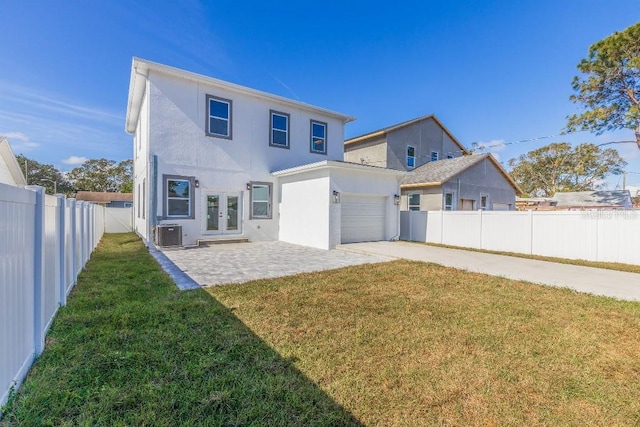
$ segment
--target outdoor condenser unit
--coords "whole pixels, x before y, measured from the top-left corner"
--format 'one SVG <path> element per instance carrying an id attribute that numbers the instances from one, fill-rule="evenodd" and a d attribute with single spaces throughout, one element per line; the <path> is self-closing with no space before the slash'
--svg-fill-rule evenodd
<path id="1" fill-rule="evenodd" d="M 162 224 L 157 226 L 156 233 L 156 241 L 157 245 L 161 247 L 182 246 L 182 226 L 174 224 Z"/>

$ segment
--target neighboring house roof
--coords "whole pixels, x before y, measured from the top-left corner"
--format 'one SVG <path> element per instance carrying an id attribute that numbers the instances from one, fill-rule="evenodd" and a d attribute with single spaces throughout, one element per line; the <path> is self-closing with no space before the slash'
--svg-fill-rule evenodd
<path id="1" fill-rule="evenodd" d="M 103 192 L 79 191 L 76 195 L 76 199 L 82 201 L 87 201 L 97 203 L 109 203 L 115 201 L 133 202 L 133 193 Z"/>
<path id="2" fill-rule="evenodd" d="M 202 84 L 219 87 L 223 89 L 253 97 L 286 104 L 301 109 L 336 118 L 345 123 L 355 120 L 353 117 L 301 102 L 289 99 L 206 76 L 173 67 L 134 57 L 132 63 L 125 127 L 126 132 L 134 134 L 146 87 L 145 83 L 151 70 L 152 71 Z"/>
<path id="3" fill-rule="evenodd" d="M 337 168 L 368 171 L 383 174 L 400 176 L 408 174 L 407 172 L 398 170 L 369 165 L 365 165 L 358 163 L 348 162 L 336 160 L 326 160 L 324 161 L 316 162 L 278 171 L 272 172 L 272 175 L 278 177 L 291 175 L 311 170 L 315 170 L 327 168 Z"/>
<path id="4" fill-rule="evenodd" d="M 483 154 L 468 155 L 450 159 L 445 159 L 433 162 L 429 162 L 413 170 L 402 182 L 401 187 L 406 188 L 436 186 L 440 186 L 444 183 L 449 181 L 468 169 L 486 159 L 492 162 L 497 169 L 514 188 L 517 194 L 522 194 L 522 190 L 518 186 L 491 154 L 487 153 Z"/>
<path id="5" fill-rule="evenodd" d="M 431 119 L 449 136 L 456 145 L 458 145 L 463 153 L 467 152 L 465 148 L 457 139 L 442 123 L 434 114 L 430 114 L 393 125 L 374 131 L 355 137 L 345 140 L 345 145 L 350 145 L 366 141 L 370 139 L 385 135 L 392 131 L 426 120 Z"/>
<path id="6" fill-rule="evenodd" d="M 559 192 L 555 194 L 553 198 L 557 203 L 557 208 L 580 207 L 620 207 L 631 208 L 631 195 L 629 190 L 603 190 L 599 191 L 565 192 Z"/>
<path id="7" fill-rule="evenodd" d="M 14 154 L 6 137 L 0 135 L 0 162 L 3 162 L 0 166 L 0 183 L 8 184 L 15 186 L 24 187 L 27 183 L 25 178 Z"/>

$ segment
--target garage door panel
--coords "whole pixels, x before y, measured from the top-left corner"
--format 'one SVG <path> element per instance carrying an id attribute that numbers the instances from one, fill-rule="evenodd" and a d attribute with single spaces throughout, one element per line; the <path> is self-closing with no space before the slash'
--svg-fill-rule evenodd
<path id="1" fill-rule="evenodd" d="M 343 195 L 341 199 L 341 243 L 348 243 L 385 240 L 386 216 L 386 204 L 387 198 L 383 196 Z"/>

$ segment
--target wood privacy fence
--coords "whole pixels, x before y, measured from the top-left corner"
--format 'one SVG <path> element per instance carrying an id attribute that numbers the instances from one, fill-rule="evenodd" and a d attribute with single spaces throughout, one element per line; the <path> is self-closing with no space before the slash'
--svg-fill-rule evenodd
<path id="1" fill-rule="evenodd" d="M 609 211 L 512 211 L 508 212 L 490 211 L 415 211 L 401 212 L 401 228 L 400 239 L 482 249 L 595 261 L 616 262 L 632 264 L 640 264 L 640 210 L 613 210 Z"/>
<path id="2" fill-rule="evenodd" d="M 75 284 L 77 277 L 104 233 L 104 207 L 97 205 L 66 198 L 62 195 L 46 196 L 42 187 L 32 186 L 21 188 L 0 184 L 0 279 L 0 407 L 5 404 L 12 389 L 18 388 L 36 357 L 43 351 L 45 335 L 59 307 L 65 305 L 67 296 Z"/>

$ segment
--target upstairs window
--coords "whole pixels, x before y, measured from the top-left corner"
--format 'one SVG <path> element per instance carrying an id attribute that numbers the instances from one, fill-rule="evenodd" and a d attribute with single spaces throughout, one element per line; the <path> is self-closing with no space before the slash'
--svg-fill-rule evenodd
<path id="1" fill-rule="evenodd" d="M 447 154 L 446 158 L 448 159 L 452 159 L 455 157 L 451 154 Z"/>
<path id="2" fill-rule="evenodd" d="M 419 211 L 420 209 L 420 194 L 418 193 L 408 194 L 408 210 L 411 211 Z"/>
<path id="3" fill-rule="evenodd" d="M 412 168 L 416 167 L 415 166 L 415 147 L 413 146 L 407 146 L 407 167 Z"/>
<path id="4" fill-rule="evenodd" d="M 289 148 L 289 122 L 290 118 L 289 114 L 279 112 L 271 110 L 270 113 L 270 146 Z"/>
<path id="5" fill-rule="evenodd" d="M 215 97 L 211 95 L 207 95 L 207 113 L 206 134 L 210 136 L 229 139 L 232 139 L 232 100 Z"/>
<path id="6" fill-rule="evenodd" d="M 327 154 L 327 123 L 311 120 L 311 127 L 310 131 L 311 135 L 310 146 L 310 150 L 312 153 Z"/>
<path id="7" fill-rule="evenodd" d="M 430 161 L 434 162 L 439 160 L 439 153 L 436 151 L 431 151 L 430 156 Z"/>

